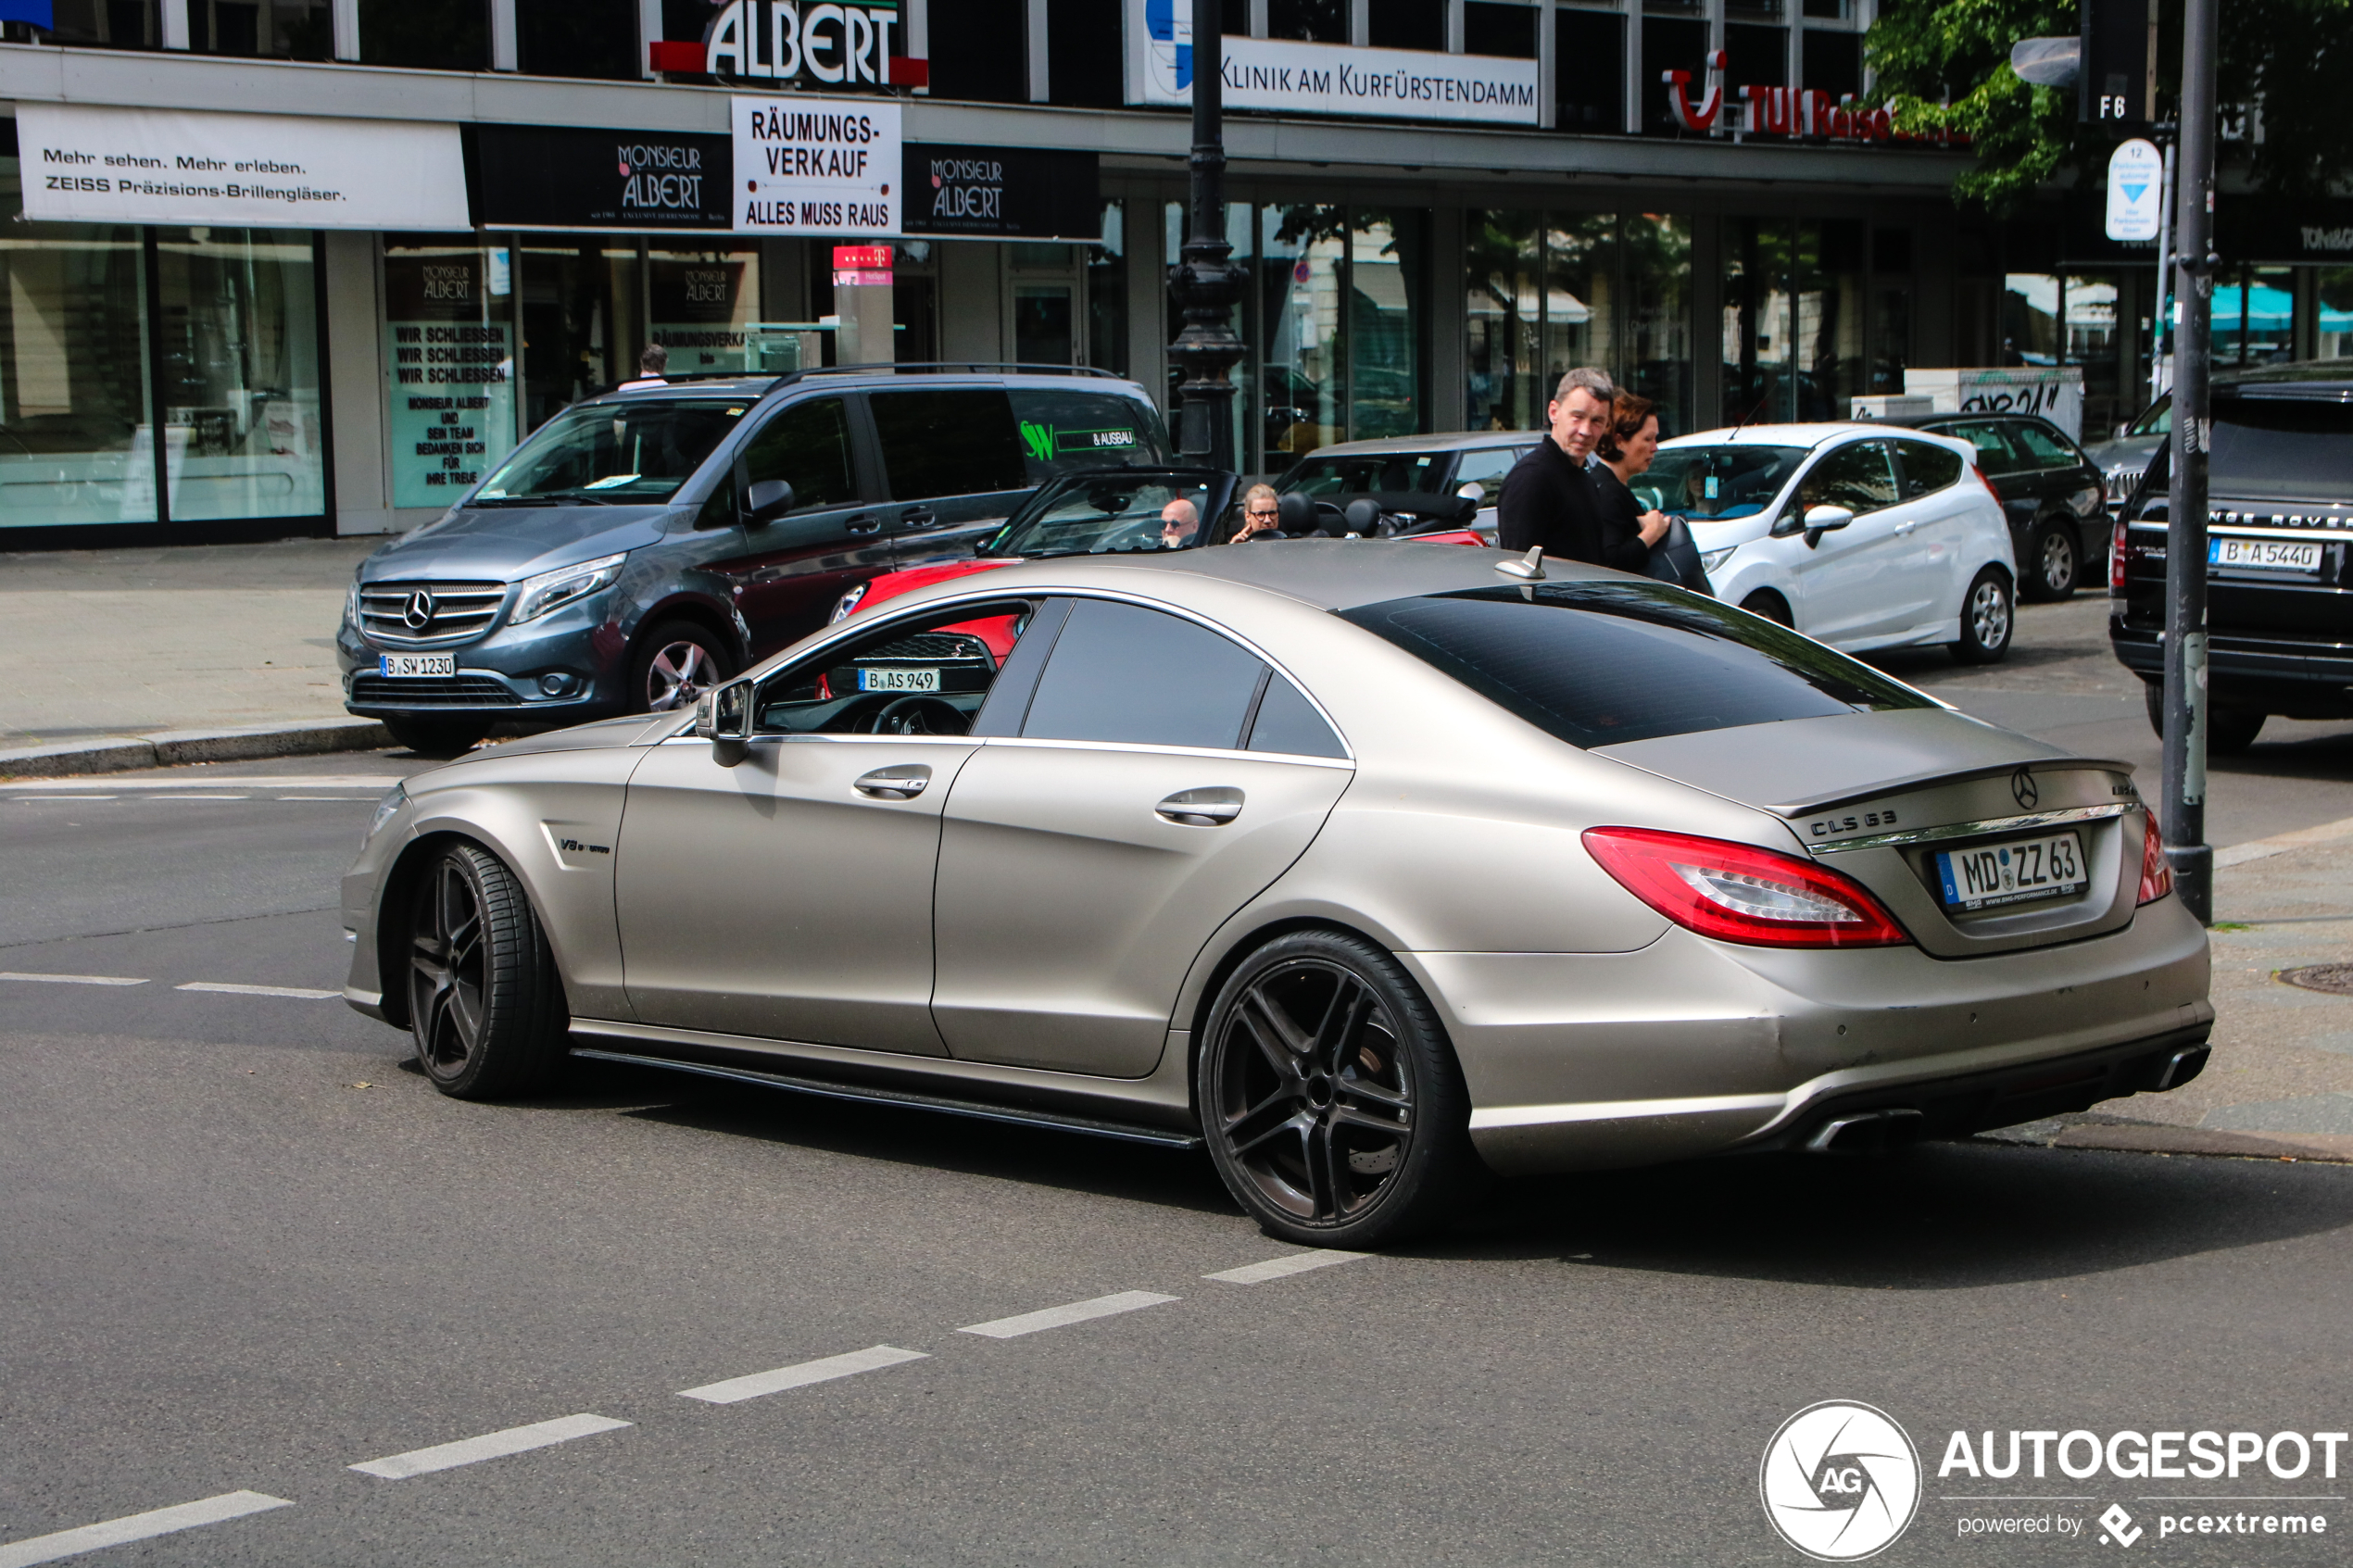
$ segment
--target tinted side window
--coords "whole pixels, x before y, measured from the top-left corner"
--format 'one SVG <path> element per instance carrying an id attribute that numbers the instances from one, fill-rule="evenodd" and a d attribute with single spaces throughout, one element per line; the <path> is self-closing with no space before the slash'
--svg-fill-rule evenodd
<path id="1" fill-rule="evenodd" d="M 1217 633 L 1176 617 L 1139 607 L 1096 600 L 1077 601 L 1061 633 L 1029 708 L 1023 732 L 1025 737 L 1226 748 L 1235 748 L 1265 667 L 1257 659 Z"/>
<path id="2" fill-rule="evenodd" d="M 1116 395 L 1016 386 L 1008 391 L 1022 446 L 1026 483 L 1035 485 L 1066 471 L 1126 464 L 1149 465 L 1170 461 L 1158 419 L 1147 406 Z"/>
<path id="3" fill-rule="evenodd" d="M 869 397 L 892 497 L 900 501 L 1025 489 L 1029 485 L 1011 403 L 1004 390 L 994 388 L 877 391 Z"/>
<path id="4" fill-rule="evenodd" d="M 1946 447 L 1921 441 L 1900 440 L 1897 445 L 1905 480 L 1906 498 L 1918 497 L 1947 487 L 1960 481 L 1965 464 L 1961 456 Z"/>
<path id="5" fill-rule="evenodd" d="M 1033 622 L 1033 607 L 1026 601 L 982 607 L 968 606 L 896 621 L 783 669 L 761 682 L 755 700 L 756 730 L 763 734 L 867 734 L 962 735 L 969 733 L 1004 663 L 1011 661 Z"/>
<path id="6" fill-rule="evenodd" d="M 1969 442 L 1977 450 L 1977 466 L 1990 476 L 2017 471 L 2024 465 L 2023 460 L 2006 437 L 2001 426 L 1991 421 L 1953 425 L 1941 432 Z"/>
<path id="7" fill-rule="evenodd" d="M 2312 400 L 2230 395 L 2214 398 L 2211 473 L 2215 485 L 2229 485 L 2237 495 L 2322 501 L 2340 500 L 2353 491 L 2353 406 Z"/>
<path id="8" fill-rule="evenodd" d="M 744 450 L 744 462 L 749 483 L 782 479 L 793 486 L 795 510 L 853 503 L 857 498 L 844 404 L 840 398 L 822 398 L 796 404 L 782 410 L 753 435 Z"/>
<path id="9" fill-rule="evenodd" d="M 1339 739 L 1319 712 L 1290 681 L 1279 675 L 1270 677 L 1252 722 L 1247 750 L 1304 756 L 1341 758 L 1347 755 Z"/>
<path id="10" fill-rule="evenodd" d="M 1859 516 L 1896 503 L 1898 493 L 1886 442 L 1863 440 L 1836 449 L 1821 458 L 1798 484 L 1800 508 L 1827 505 L 1845 508 Z"/>
<path id="11" fill-rule="evenodd" d="M 2074 467 L 2080 460 L 2077 453 L 2067 445 L 2063 437 L 2037 424 L 2021 421 L 2011 426 L 2009 432 L 2014 443 L 2020 446 L 2035 468 L 2045 469 Z"/>
<path id="12" fill-rule="evenodd" d="M 1586 583 L 1511 586 L 1395 600 L 1343 612 L 1345 619 L 1397 645 L 1540 729 L 1582 748 L 1716 729 L 1859 711 L 1933 706 L 1930 699 L 1869 667 L 1777 625 L 1657 583 Z"/>

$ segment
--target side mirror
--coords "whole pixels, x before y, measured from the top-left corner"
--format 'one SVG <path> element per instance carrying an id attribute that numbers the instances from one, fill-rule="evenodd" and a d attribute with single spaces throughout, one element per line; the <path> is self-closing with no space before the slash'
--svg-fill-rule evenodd
<path id="1" fill-rule="evenodd" d="M 747 756 L 752 704 L 752 685 L 749 679 L 734 681 L 705 694 L 698 702 L 693 734 L 712 743 L 713 759 L 725 768 L 736 765 Z"/>
<path id="2" fill-rule="evenodd" d="M 794 494 L 790 483 L 781 480 L 763 480 L 752 483 L 748 490 L 748 521 L 754 524 L 763 523 L 788 513 L 794 506 Z"/>
<path id="3" fill-rule="evenodd" d="M 1485 496 L 1484 487 L 1477 482 L 1466 482 L 1458 487 L 1455 493 L 1457 498 L 1468 500 L 1477 505 L 1483 505 Z"/>
<path id="4" fill-rule="evenodd" d="M 1806 542 L 1809 547 L 1818 547 L 1822 533 L 1846 528 L 1854 521 L 1854 514 L 1850 509 L 1841 507 L 1823 505 L 1813 507 L 1806 511 L 1803 519 Z"/>

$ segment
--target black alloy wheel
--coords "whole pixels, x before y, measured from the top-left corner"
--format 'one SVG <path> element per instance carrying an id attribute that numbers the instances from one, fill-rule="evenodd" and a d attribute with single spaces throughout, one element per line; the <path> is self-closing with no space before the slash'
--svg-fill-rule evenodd
<path id="1" fill-rule="evenodd" d="M 1199 1069 L 1198 1097 L 1212 1157 L 1233 1196 L 1271 1233 L 1307 1245 L 1353 1247 L 1399 1238 L 1436 1223 L 1460 1198 L 1478 1167 L 1467 1139 L 1467 1096 L 1434 1012 L 1392 958 L 1358 939 L 1335 933 L 1302 932 L 1277 939 L 1253 954 L 1228 978 L 1214 1007 Z"/>
<path id="2" fill-rule="evenodd" d="M 2075 528 L 2064 521 L 2047 521 L 2032 533 L 2020 563 L 2026 575 L 2026 596 L 2040 602 L 2057 602 L 2070 597 L 2080 585 L 2082 565 Z"/>
<path id="3" fill-rule="evenodd" d="M 435 854 L 412 888 L 408 972 L 409 1014 L 419 1064 L 438 1089 L 459 1098 L 486 1098 L 536 1090 L 552 1079 L 563 1058 L 569 1021 L 551 954 L 522 884 L 497 858 L 473 845 L 457 844 Z"/>

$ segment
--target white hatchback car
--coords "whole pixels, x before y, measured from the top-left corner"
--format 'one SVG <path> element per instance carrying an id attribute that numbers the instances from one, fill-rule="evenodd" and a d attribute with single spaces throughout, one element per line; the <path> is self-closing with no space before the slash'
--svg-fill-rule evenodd
<path id="1" fill-rule="evenodd" d="M 2013 546 L 1999 498 L 1977 469 L 1968 443 L 1931 433 L 1861 423 L 1775 425 L 1690 435 L 1663 443 L 1652 466 L 1632 486 L 1644 502 L 1687 520 L 1718 596 L 1844 650 L 1945 643 L 1964 663 L 1998 661 L 2010 646 L 2017 571 Z"/>

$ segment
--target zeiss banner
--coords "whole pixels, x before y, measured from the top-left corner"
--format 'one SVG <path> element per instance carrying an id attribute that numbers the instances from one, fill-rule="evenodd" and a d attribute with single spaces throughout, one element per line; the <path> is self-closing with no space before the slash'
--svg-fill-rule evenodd
<path id="1" fill-rule="evenodd" d="M 1225 107 L 1232 109 L 1530 126 L 1539 123 L 1536 60 L 1368 48 L 1227 35 L 1222 38 Z M 1195 58 L 1189 0 L 1129 0 L 1126 100 L 1131 105 L 1189 107 Z"/>

